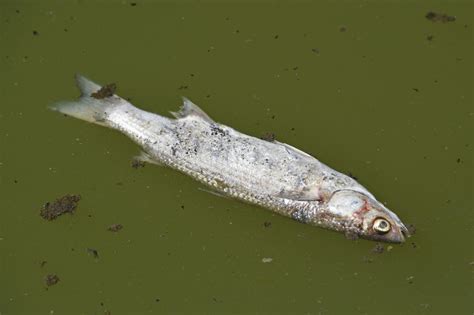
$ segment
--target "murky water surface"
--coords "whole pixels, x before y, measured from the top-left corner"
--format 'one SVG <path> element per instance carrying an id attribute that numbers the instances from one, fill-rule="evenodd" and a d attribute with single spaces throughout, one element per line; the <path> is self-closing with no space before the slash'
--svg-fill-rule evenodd
<path id="1" fill-rule="evenodd" d="M 83 1 L 0 1 L 0 314 L 243 313 L 350 314 L 471 314 L 473 310 L 473 115 L 473 3 L 469 1 L 418 1 L 409 3 L 364 1 L 279 4 L 270 2 L 222 4 L 198 1 L 179 4 L 144 1 L 103 2 Z M 417 232 L 404 246 L 386 245 L 382 254 L 373 253 L 375 242 L 346 240 L 343 235 L 294 222 L 256 207 L 200 191 L 201 185 L 172 170 L 155 166 L 133 169 L 129 163 L 139 148 L 119 133 L 62 116 L 47 109 L 49 103 L 78 96 L 72 77 L 77 71 L 101 83 L 117 83 L 118 93 L 142 108 L 165 115 L 179 106 L 181 94 L 191 98 L 217 120 L 256 137 L 271 131 L 280 140 L 307 151 L 338 170 L 354 175 Z M 69 193 L 83 196 L 75 213 L 48 222 L 38 215 L 43 204 Z M 456 17 L 456 21 L 431 21 L 424 17 L 430 11 Z M 114 223 L 124 227 L 116 233 L 107 230 Z"/>

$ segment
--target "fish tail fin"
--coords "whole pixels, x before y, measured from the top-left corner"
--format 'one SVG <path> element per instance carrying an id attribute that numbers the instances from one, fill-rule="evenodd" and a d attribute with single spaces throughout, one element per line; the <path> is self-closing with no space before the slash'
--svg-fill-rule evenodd
<path id="1" fill-rule="evenodd" d="M 107 115 L 119 105 L 124 104 L 125 100 L 113 94 L 113 88 L 109 88 L 109 90 L 103 91 L 109 86 L 103 87 L 82 76 L 77 73 L 75 77 L 77 86 L 82 94 L 79 99 L 72 101 L 61 101 L 50 105 L 50 109 L 64 114 L 70 116 L 93 123 L 104 126 L 109 126 L 107 123 Z"/>

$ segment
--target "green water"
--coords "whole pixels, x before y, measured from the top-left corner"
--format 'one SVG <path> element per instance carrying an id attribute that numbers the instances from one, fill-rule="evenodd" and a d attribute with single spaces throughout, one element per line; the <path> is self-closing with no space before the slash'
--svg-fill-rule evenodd
<path id="1" fill-rule="evenodd" d="M 470 314 L 474 311 L 473 266 L 473 53 L 473 1 L 418 1 L 407 2 L 357 1 L 286 4 L 272 2 L 219 4 L 215 2 L 157 3 L 139 0 L 135 2 L 51 1 L 0 1 L 0 314 L 252 313 L 259 314 Z M 255 207 L 200 191 L 201 185 L 172 170 L 151 165 L 137 170 L 129 165 L 138 148 L 120 133 L 62 116 L 47 109 L 49 103 L 78 96 L 72 76 L 77 71 L 101 83 L 117 82 L 118 93 L 142 108 L 165 115 L 179 106 L 181 94 L 191 98 L 216 120 L 254 136 L 274 131 L 277 139 L 307 151 L 339 171 L 353 174 L 407 223 L 413 224 L 418 232 L 403 245 L 386 246 L 383 254 L 372 253 L 375 242 L 346 240 L 343 235 L 298 223 Z M 76 213 L 47 222 L 38 215 L 42 204 L 68 193 L 83 195 Z M 456 16 L 456 22 L 434 23 L 424 17 L 430 10 Z M 44 276 L 56 273 L 59 283 L 46 289 Z M 125 227 L 118 233 L 107 231 L 108 226 L 119 223 Z M 98 259 L 88 252 L 88 247 L 98 251 Z"/>

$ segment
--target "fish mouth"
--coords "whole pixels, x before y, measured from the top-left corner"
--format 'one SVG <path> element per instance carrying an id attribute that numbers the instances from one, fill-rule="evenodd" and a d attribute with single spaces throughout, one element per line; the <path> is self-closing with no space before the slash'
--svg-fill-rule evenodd
<path id="1" fill-rule="evenodd" d="M 399 227 L 401 233 L 403 238 L 404 238 L 404 240 L 407 238 L 411 237 L 411 235 L 407 227 L 402 223 L 401 224 Z"/>
<path id="2" fill-rule="evenodd" d="M 411 237 L 411 235 L 408 229 L 399 218 L 396 214 L 385 207 L 384 208 L 384 209 L 389 215 L 395 224 L 395 225 L 398 229 L 399 232 L 394 234 L 392 240 L 395 243 L 401 243 L 405 242 L 407 238 Z"/>
<path id="3" fill-rule="evenodd" d="M 387 238 L 387 241 L 394 243 L 404 243 L 408 237 L 409 238 L 411 236 L 408 229 L 406 227 L 403 223 L 399 221 L 395 221 L 396 223 L 396 227 L 392 232 Z"/>

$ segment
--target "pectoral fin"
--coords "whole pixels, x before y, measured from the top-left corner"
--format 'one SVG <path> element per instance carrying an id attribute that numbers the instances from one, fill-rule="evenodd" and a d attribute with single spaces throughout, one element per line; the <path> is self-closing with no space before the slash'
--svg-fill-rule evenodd
<path id="1" fill-rule="evenodd" d="M 148 163 L 157 165 L 162 166 L 163 164 L 159 162 L 154 159 L 146 152 L 142 151 L 140 154 L 134 157 L 133 158 L 132 162 L 132 166 L 136 163 Z"/>
<path id="2" fill-rule="evenodd" d="M 303 188 L 303 189 L 295 191 L 283 190 L 278 194 L 278 197 L 288 199 L 300 201 L 317 201 L 321 200 L 321 195 L 319 189 L 315 189 Z"/>

